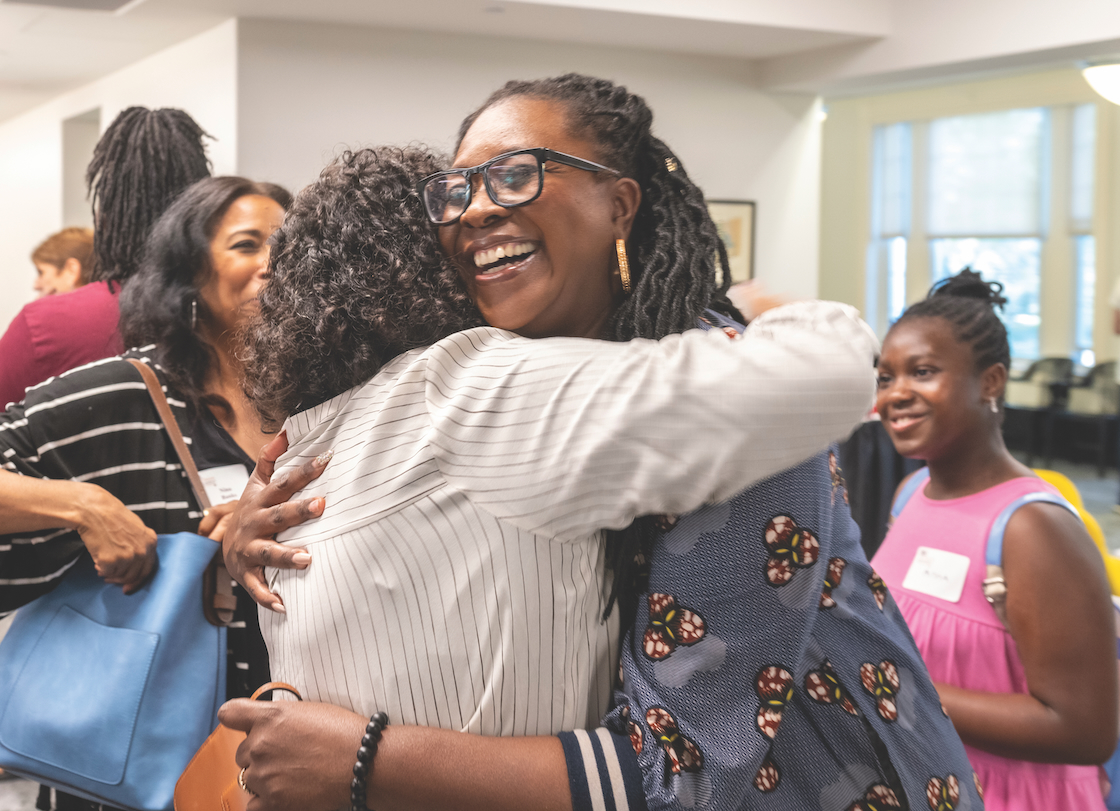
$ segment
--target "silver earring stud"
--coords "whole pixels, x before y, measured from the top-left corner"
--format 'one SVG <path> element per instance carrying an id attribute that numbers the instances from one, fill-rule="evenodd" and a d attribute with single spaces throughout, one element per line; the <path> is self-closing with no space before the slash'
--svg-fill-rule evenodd
<path id="1" fill-rule="evenodd" d="M 993 397 L 989 399 L 989 404 L 991 412 L 997 414 L 999 413 L 999 409 L 996 398 Z"/>
<path id="2" fill-rule="evenodd" d="M 192 297 L 191 306 L 191 327 L 192 331 L 196 328 L 197 322 L 197 299 Z"/>

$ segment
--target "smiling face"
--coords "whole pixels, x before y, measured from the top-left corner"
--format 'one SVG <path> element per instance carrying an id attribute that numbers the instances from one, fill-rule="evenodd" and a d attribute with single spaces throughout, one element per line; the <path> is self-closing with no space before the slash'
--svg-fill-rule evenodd
<path id="1" fill-rule="evenodd" d="M 239 326 L 247 316 L 267 275 L 269 252 L 268 239 L 283 221 L 284 209 L 271 198 L 259 195 L 245 195 L 234 201 L 220 220 L 210 243 L 210 270 L 203 278 L 198 294 L 210 315 L 205 327 L 212 338 L 230 331 Z"/>
<path id="2" fill-rule="evenodd" d="M 37 272 L 33 287 L 38 297 L 46 296 L 69 292 L 80 286 L 81 264 L 77 259 L 71 257 L 66 260 L 62 267 L 45 262 L 34 262 Z"/>
<path id="3" fill-rule="evenodd" d="M 905 457 L 932 460 L 943 458 L 963 448 L 986 440 L 990 431 L 999 431 L 998 415 L 991 412 L 991 398 L 1001 396 L 1005 377 L 1002 363 L 977 372 L 972 349 L 955 337 L 949 322 L 937 317 L 918 317 L 901 322 L 891 329 L 884 341 L 878 367 L 877 409 L 887 432 L 899 453 Z"/>
<path id="4" fill-rule="evenodd" d="M 541 194 L 533 203 L 513 209 L 493 204 L 476 174 L 471 203 L 457 224 L 438 228 L 441 245 L 457 266 L 472 298 L 489 324 L 529 337 L 566 336 L 600 337 L 620 291 L 614 272 L 615 239 L 627 237 L 641 196 L 636 181 L 547 162 Z M 473 167 L 501 154 L 520 149 L 544 147 L 601 163 L 594 142 L 570 133 L 564 104 L 530 97 L 514 97 L 489 107 L 478 116 L 461 143 L 453 165 L 458 168 Z"/>

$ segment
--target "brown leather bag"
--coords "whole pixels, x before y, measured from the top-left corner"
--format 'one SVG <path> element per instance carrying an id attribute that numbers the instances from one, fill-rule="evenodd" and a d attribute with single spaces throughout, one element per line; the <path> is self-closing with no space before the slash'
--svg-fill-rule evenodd
<path id="1" fill-rule="evenodd" d="M 238 782 L 240 770 L 235 761 L 237 748 L 246 737 L 245 733 L 219 725 L 198 750 L 177 782 L 174 794 L 174 811 L 245 811 L 252 796 L 242 789 Z M 302 701 L 298 691 L 290 685 L 280 682 L 269 682 L 257 689 L 251 698 L 255 700 L 265 693 L 278 689 L 290 692 Z"/>

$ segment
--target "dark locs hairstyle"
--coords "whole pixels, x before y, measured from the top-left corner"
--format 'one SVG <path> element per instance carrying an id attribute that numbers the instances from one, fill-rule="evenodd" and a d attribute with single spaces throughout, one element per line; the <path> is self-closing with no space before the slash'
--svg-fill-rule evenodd
<path id="1" fill-rule="evenodd" d="M 95 213 L 94 249 L 96 261 L 91 281 L 115 280 L 123 283 L 138 270 L 146 238 L 152 226 L 176 196 L 197 180 L 210 175 L 210 163 L 205 152 L 203 137 L 209 137 L 186 112 L 171 108 L 152 110 L 136 106 L 121 112 L 98 141 L 85 178 Z"/>
<path id="2" fill-rule="evenodd" d="M 464 120 L 459 130 L 459 144 L 479 115 L 493 105 L 514 97 L 528 97 L 557 102 L 567 106 L 572 133 L 597 143 L 600 151 L 594 159 L 637 181 L 643 194 L 628 242 L 633 289 L 615 311 L 603 337 L 614 340 L 629 340 L 638 337 L 656 339 L 696 327 L 697 319 L 706 307 L 739 317 L 725 295 L 730 282 L 726 251 L 707 209 L 703 193 L 689 177 L 682 164 L 666 144 L 651 133 L 653 113 L 641 97 L 610 81 L 578 74 L 571 74 L 533 81 L 511 81 L 491 95 L 482 106 Z M 722 266 L 722 283 L 716 284 L 716 261 Z"/>
<path id="3" fill-rule="evenodd" d="M 218 361 L 215 351 L 203 337 L 195 322 L 205 323 L 211 316 L 197 292 L 212 272 L 211 242 L 223 217 L 234 202 L 243 196 L 258 195 L 270 198 L 287 210 L 292 196 L 279 185 L 251 181 L 240 177 L 222 176 L 198 180 L 178 197 L 153 226 L 139 270 L 123 289 L 120 298 L 120 327 L 125 346 L 134 347 L 155 344 L 151 354 L 167 375 L 169 383 L 186 400 L 193 412 L 201 402 L 225 407 L 224 401 L 205 397 L 203 390 L 207 375 Z"/>
<path id="4" fill-rule="evenodd" d="M 893 326 L 919 318 L 941 318 L 949 323 L 956 339 L 970 347 L 977 372 L 999 363 L 1010 369 L 1011 357 L 1007 330 L 995 311 L 997 307 L 1001 309 L 1007 302 L 1001 282 L 983 280 L 980 274 L 967 267 L 958 274 L 942 280 L 932 287 L 926 298 L 908 307 Z"/>
<path id="5" fill-rule="evenodd" d="M 246 392 L 266 422 L 277 423 L 290 414 L 325 401 L 373 377 L 388 360 L 409 349 L 425 346 L 462 329 L 480 324 L 482 320 L 441 249 L 413 187 L 420 178 L 445 168 L 443 163 L 423 149 L 382 147 L 343 153 L 324 169 L 318 180 L 299 193 L 281 228 L 274 234 L 270 278 L 259 295 L 259 311 L 247 328 L 244 354 Z"/>
<path id="6" fill-rule="evenodd" d="M 614 340 L 655 339 L 694 328 L 706 307 L 742 321 L 742 317 L 725 296 L 730 280 L 726 249 L 711 218 L 702 191 L 690 178 L 674 152 L 651 132 L 653 114 L 643 98 L 607 80 L 573 73 L 541 80 L 508 82 L 461 123 L 458 144 L 481 113 L 490 107 L 513 97 L 527 97 L 555 102 L 566 106 L 571 133 L 596 143 L 600 152 L 594 159 L 637 181 L 643 194 L 628 242 L 633 291 L 624 298 L 606 326 L 604 338 Z M 615 577 L 605 614 L 619 601 L 624 628 L 633 618 L 635 592 L 644 591 L 644 564 L 659 533 L 656 516 L 643 516 L 623 530 L 607 532 L 607 557 Z M 716 263 L 722 268 L 722 282 L 717 283 Z"/>

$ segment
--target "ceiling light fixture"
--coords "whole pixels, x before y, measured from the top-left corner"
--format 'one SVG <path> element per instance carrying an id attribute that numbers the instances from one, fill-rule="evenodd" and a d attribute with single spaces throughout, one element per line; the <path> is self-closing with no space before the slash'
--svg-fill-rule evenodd
<path id="1" fill-rule="evenodd" d="M 1120 105 L 1120 62 L 1089 64 L 1082 68 L 1082 75 L 1090 86 L 1100 95 L 1111 103 Z"/>

